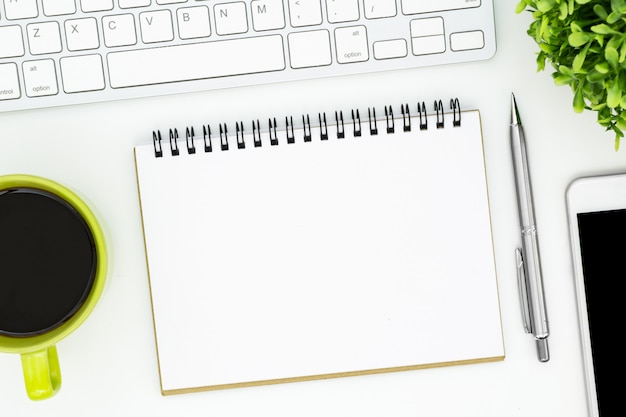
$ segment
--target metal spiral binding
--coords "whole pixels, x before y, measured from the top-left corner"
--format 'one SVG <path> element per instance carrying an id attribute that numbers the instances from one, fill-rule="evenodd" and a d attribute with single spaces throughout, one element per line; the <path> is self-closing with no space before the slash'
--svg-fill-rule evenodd
<path id="1" fill-rule="evenodd" d="M 189 128 L 188 126 L 186 129 L 186 138 L 187 150 L 189 154 L 195 154 L 196 152 L 195 143 L 194 145 L 193 137 L 195 136 L 194 129 L 193 127 Z"/>
<path id="2" fill-rule="evenodd" d="M 405 106 L 401 106 L 401 110 L 403 121 L 403 131 L 406 132 L 410 132 L 411 130 L 410 113 L 408 104 L 403 105 Z"/>
<path id="3" fill-rule="evenodd" d="M 461 125 L 461 113 L 460 104 L 458 98 L 455 98 L 450 100 L 450 107 L 453 111 L 453 126 L 457 127 Z"/>
<path id="4" fill-rule="evenodd" d="M 360 114 L 358 109 L 356 110 L 356 114 L 354 109 L 352 109 L 351 112 L 353 127 L 353 136 L 356 137 L 361 137 L 361 123 Z"/>
<path id="5" fill-rule="evenodd" d="M 254 146 L 259 148 L 262 144 L 261 139 L 261 133 L 259 120 L 257 119 L 255 124 L 255 121 L 252 122 L 253 132 L 253 138 Z"/>
<path id="6" fill-rule="evenodd" d="M 236 135 L 237 145 L 238 149 L 245 149 L 245 143 L 243 135 L 244 133 L 243 126 L 243 122 L 238 122 L 240 123 L 236 123 Z"/>
<path id="7" fill-rule="evenodd" d="M 288 145 L 296 142 L 296 129 L 292 116 L 286 116 L 285 125 L 281 130 Z M 186 127 L 185 132 L 185 147 L 188 154 L 197 154 L 196 141 L 197 140 L 194 127 Z M 314 141 L 311 119 L 308 114 L 302 114 L 302 139 L 305 144 Z M 362 121 L 359 109 L 351 109 L 352 137 L 357 138 L 362 136 Z M 266 132 L 271 146 L 279 145 L 278 126 L 276 118 L 269 118 Z M 319 129 L 319 141 L 325 141 L 330 138 L 327 120 L 327 113 L 318 113 L 318 125 L 314 127 Z M 263 146 L 262 136 L 264 134 L 258 119 L 251 122 L 252 130 L 251 134 L 252 144 L 255 148 Z M 419 130 L 428 130 L 428 117 L 425 102 L 418 102 L 416 119 L 419 123 Z M 243 121 L 235 122 L 235 136 L 237 149 L 246 149 L 246 136 Z M 395 120 L 392 106 L 384 106 L 384 118 L 386 133 L 391 134 L 395 133 Z M 208 124 L 202 126 L 202 137 L 204 152 L 208 153 L 213 152 L 213 141 L 211 128 Z M 177 128 L 169 129 L 169 146 L 172 156 L 180 155 L 179 140 L 179 133 Z M 403 103 L 400 107 L 402 118 L 402 132 L 410 132 L 412 128 L 412 123 L 409 105 Z M 342 139 L 346 138 L 346 127 L 342 111 L 335 111 L 336 139 Z M 456 127 L 461 125 L 461 110 L 458 98 L 450 99 L 450 107 L 452 114 L 452 126 Z M 378 121 L 375 108 L 368 108 L 367 114 L 370 137 L 378 135 Z M 434 100 L 434 111 L 436 115 L 436 128 L 440 129 L 445 127 L 444 107 L 441 100 Z M 219 126 L 219 143 L 221 151 L 226 151 L 230 149 L 227 124 L 222 122 Z M 153 146 L 156 158 L 160 158 L 164 155 L 161 132 L 156 129 L 153 133 Z"/>
<path id="8" fill-rule="evenodd" d="M 272 119 L 269 119 L 269 126 L 270 142 L 272 146 L 278 145 L 277 128 L 277 123 L 275 117 L 273 120 L 273 125 L 272 123 Z"/>
<path id="9" fill-rule="evenodd" d="M 343 113 L 341 110 L 338 115 L 337 111 L 335 111 L 335 117 L 337 128 L 337 139 L 341 139 L 345 138 L 345 131 L 344 124 Z"/>
<path id="10" fill-rule="evenodd" d="M 322 113 L 318 113 L 319 120 L 320 126 L 320 139 L 323 141 L 328 140 L 328 130 L 326 118 L 326 113 L 323 113 L 323 117 L 322 118 Z"/>
<path id="11" fill-rule="evenodd" d="M 395 132 L 395 126 L 393 114 L 393 110 L 391 106 L 385 106 L 386 129 L 386 130 L 388 134 L 390 134 Z"/>
<path id="12" fill-rule="evenodd" d="M 229 150 L 228 135 L 227 130 L 227 126 L 225 123 L 219 125 L 220 127 L 220 139 L 221 149 L 222 151 Z"/>
<path id="13" fill-rule="evenodd" d="M 285 117 L 285 121 L 287 137 L 287 144 L 291 144 L 295 143 L 295 137 L 294 130 L 293 119 L 290 115 L 289 117 Z"/>
<path id="14" fill-rule="evenodd" d="M 305 120 L 305 116 L 303 114 L 302 119 L 304 128 L 304 132 L 303 136 L 304 138 L 304 142 L 311 142 L 312 138 L 311 131 L 310 119 L 308 113 Z"/>
<path id="15" fill-rule="evenodd" d="M 370 112 L 370 108 L 368 108 L 368 115 L 369 121 L 370 133 L 372 136 L 378 134 L 378 130 L 376 117 L 376 113 L 375 108 L 373 108 L 371 114 Z"/>
<path id="16" fill-rule="evenodd" d="M 178 142 L 179 135 L 177 129 L 170 129 L 169 133 L 170 145 L 171 151 L 173 156 L 178 156 L 180 152 L 179 153 Z"/>
<path id="17" fill-rule="evenodd" d="M 444 112 L 443 105 L 441 100 L 437 101 L 435 101 L 434 104 L 435 109 L 437 118 L 436 121 L 436 126 L 439 130 L 439 128 L 444 128 Z"/>
<path id="18" fill-rule="evenodd" d="M 159 158 L 163 156 L 161 141 L 162 140 L 160 131 L 153 131 L 153 145 L 155 152 L 155 157 Z"/>
<path id="19" fill-rule="evenodd" d="M 427 118 L 426 107 L 424 102 L 422 102 L 421 105 L 418 102 L 418 111 L 420 123 L 419 128 L 420 126 L 420 130 L 427 130 L 428 126 L 427 122 Z"/>
<path id="20" fill-rule="evenodd" d="M 208 152 L 212 152 L 211 130 L 209 125 L 205 125 L 204 127 L 203 125 L 203 133 L 204 147 L 205 153 Z"/>

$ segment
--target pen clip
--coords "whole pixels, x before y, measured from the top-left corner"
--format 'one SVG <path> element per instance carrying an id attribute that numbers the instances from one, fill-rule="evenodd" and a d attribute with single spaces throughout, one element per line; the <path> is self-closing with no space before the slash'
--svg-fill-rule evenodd
<path id="1" fill-rule="evenodd" d="M 531 333 L 532 329 L 529 303 L 526 274 L 524 262 L 521 250 L 518 247 L 515 251 L 516 257 L 516 263 L 518 284 L 518 288 L 522 313 L 522 317 L 525 333 Z"/>

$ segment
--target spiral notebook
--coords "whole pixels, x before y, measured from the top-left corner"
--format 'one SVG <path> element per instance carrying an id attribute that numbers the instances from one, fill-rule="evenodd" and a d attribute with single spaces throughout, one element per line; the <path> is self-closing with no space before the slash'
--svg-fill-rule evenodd
<path id="1" fill-rule="evenodd" d="M 423 103 L 294 116 L 244 123 L 172 127 L 169 132 L 153 131 L 151 144 L 135 147 L 136 164 L 162 394 L 309 380 L 504 360 L 504 350 L 479 111 L 461 111 L 458 100 L 450 100 L 451 110 L 439 100 L 430 110 Z"/>

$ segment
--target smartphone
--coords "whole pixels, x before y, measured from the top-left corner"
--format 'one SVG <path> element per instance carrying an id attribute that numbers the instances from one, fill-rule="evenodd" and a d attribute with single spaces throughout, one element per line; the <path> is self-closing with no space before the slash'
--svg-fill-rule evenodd
<path id="1" fill-rule="evenodd" d="M 622 290 L 626 271 L 626 174 L 609 175 L 580 178 L 573 181 L 566 190 L 567 207 L 577 304 L 589 416 L 596 417 L 602 416 L 603 410 L 617 410 L 622 405 L 617 403 L 617 394 L 626 348 L 622 341 L 624 329 L 623 320 L 626 316 L 624 308 L 626 293 Z"/>

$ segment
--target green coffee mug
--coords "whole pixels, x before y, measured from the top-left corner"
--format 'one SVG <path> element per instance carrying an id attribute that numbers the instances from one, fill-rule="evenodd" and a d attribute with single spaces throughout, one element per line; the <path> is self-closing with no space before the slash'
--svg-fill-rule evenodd
<path id="1" fill-rule="evenodd" d="M 53 396 L 61 387 L 61 373 L 56 344 L 79 327 L 92 311 L 100 298 L 106 278 L 108 262 L 104 233 L 95 215 L 85 202 L 68 188 L 51 180 L 31 175 L 0 175 L 0 271 L 0 352 L 20 354 L 26 388 L 29 398 L 39 400 Z"/>

